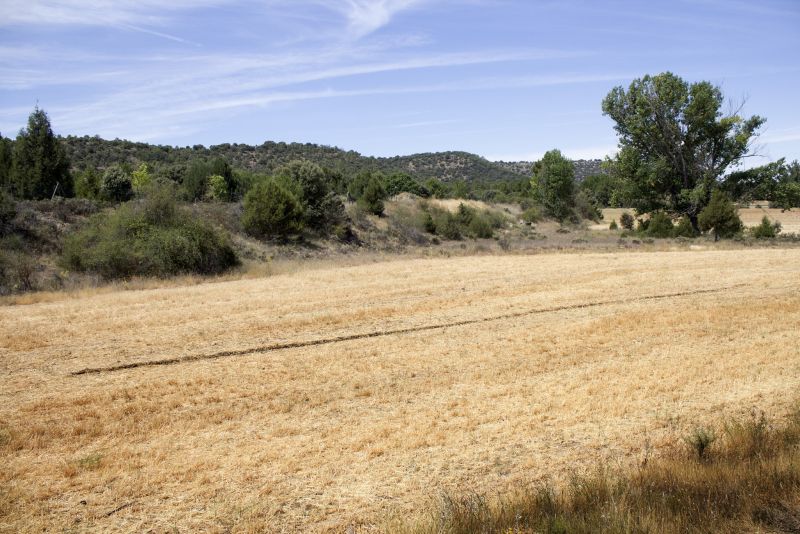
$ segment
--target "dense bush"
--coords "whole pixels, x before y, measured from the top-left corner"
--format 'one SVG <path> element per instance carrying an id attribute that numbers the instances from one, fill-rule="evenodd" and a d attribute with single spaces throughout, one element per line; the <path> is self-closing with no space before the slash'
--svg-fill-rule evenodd
<path id="1" fill-rule="evenodd" d="M 290 235 L 300 233 L 303 227 L 304 216 L 302 204 L 293 193 L 275 180 L 268 180 L 255 186 L 245 195 L 242 223 L 246 232 L 258 238 L 274 238 L 285 239 Z"/>
<path id="2" fill-rule="evenodd" d="M 358 205 L 363 209 L 375 215 L 382 215 L 384 211 L 384 199 L 387 197 L 386 192 L 381 181 L 376 178 L 371 178 L 367 183 L 357 201 Z"/>
<path id="3" fill-rule="evenodd" d="M 658 212 L 652 213 L 646 230 L 647 236 L 658 238 L 668 238 L 673 236 L 674 227 L 671 219 L 669 215 L 660 211 Z"/>
<path id="4" fill-rule="evenodd" d="M 712 231 L 716 242 L 720 237 L 729 238 L 740 232 L 743 227 L 741 220 L 738 215 L 736 208 L 727 195 L 719 190 L 713 192 L 711 199 L 707 206 L 701 211 L 698 217 L 698 222 L 699 226 L 702 231 Z"/>
<path id="5" fill-rule="evenodd" d="M 60 262 L 65 268 L 77 271 L 96 273 L 107 279 L 128 278 L 134 276 L 154 276 L 161 277 L 184 273 L 217 274 L 237 264 L 237 258 L 226 236 L 204 221 L 193 217 L 186 211 L 177 206 L 169 191 L 155 191 L 142 201 L 124 204 L 112 211 L 95 215 L 84 228 L 68 236 L 65 241 Z"/>
<path id="6" fill-rule="evenodd" d="M 230 194 L 227 183 L 222 175 L 211 175 L 208 179 L 206 198 L 213 201 L 226 201 L 230 199 Z"/>
<path id="7" fill-rule="evenodd" d="M 505 218 L 485 210 L 478 210 L 461 203 L 456 214 L 452 213 L 448 210 L 439 207 L 423 204 L 424 215 L 422 221 L 422 226 L 425 231 L 436 235 L 448 240 L 459 240 L 464 237 L 479 238 L 491 238 L 494 234 L 494 230 L 505 224 Z"/>
<path id="8" fill-rule="evenodd" d="M 767 216 L 764 216 L 760 224 L 754 227 L 750 230 L 752 236 L 757 239 L 774 238 L 781 232 L 782 228 L 780 221 L 771 222 Z"/>
<path id="9" fill-rule="evenodd" d="M 119 202 L 128 200 L 132 197 L 133 193 L 131 177 L 120 166 L 114 166 L 107 169 L 103 176 L 99 193 L 100 197 L 105 200 Z"/>

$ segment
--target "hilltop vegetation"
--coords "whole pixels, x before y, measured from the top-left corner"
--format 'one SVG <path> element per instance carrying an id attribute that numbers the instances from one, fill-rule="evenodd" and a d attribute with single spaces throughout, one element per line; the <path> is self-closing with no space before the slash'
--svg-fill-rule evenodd
<path id="1" fill-rule="evenodd" d="M 333 147 L 307 143 L 289 143 L 268 141 L 260 145 L 224 144 L 210 146 L 176 147 L 119 140 L 105 140 L 98 137 L 83 137 L 67 136 L 62 139 L 73 166 L 80 169 L 89 167 L 104 168 L 113 164 L 126 164 L 137 166 L 142 163 L 153 165 L 187 165 L 198 159 L 210 160 L 223 157 L 233 167 L 253 172 L 270 174 L 293 160 L 306 160 L 347 175 L 351 175 L 368 170 L 380 171 L 385 174 L 406 173 L 421 182 L 432 178 L 447 183 L 459 181 L 489 181 L 518 180 L 530 176 L 523 169 L 515 170 L 503 164 L 494 163 L 474 154 L 456 151 L 388 157 L 373 157 Z"/>

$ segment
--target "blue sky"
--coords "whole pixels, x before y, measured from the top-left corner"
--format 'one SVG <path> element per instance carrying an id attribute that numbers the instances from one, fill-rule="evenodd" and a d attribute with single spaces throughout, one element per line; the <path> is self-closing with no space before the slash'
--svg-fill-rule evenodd
<path id="1" fill-rule="evenodd" d="M 467 150 L 494 160 L 535 159 L 550 148 L 559 148 L 572 158 L 600 157 L 615 151 L 616 139 L 610 120 L 601 114 L 601 100 L 614 85 L 627 85 L 633 78 L 669 70 L 689 80 L 712 80 L 736 105 L 746 99 L 745 112 L 769 119 L 759 142 L 762 163 L 782 157 L 800 158 L 800 0 L 544 1 L 524 0 L 0 0 L 0 133 L 14 136 L 36 103 L 48 112 L 56 133 L 120 138 L 174 145 L 234 143 L 257 144 L 267 140 L 321 143 L 381 156 L 445 150 Z"/>

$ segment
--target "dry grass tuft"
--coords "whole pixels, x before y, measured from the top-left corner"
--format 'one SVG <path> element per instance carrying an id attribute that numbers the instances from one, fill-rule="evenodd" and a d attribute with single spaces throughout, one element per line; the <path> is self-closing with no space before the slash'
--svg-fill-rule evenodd
<path id="1" fill-rule="evenodd" d="M 583 533 L 606 532 L 633 533 L 770 532 L 797 532 L 800 527 L 800 410 L 795 410 L 784 423 L 774 427 L 762 414 L 724 423 L 722 439 L 699 456 L 695 447 L 681 447 L 679 443 L 668 449 L 663 457 L 645 461 L 632 472 L 603 467 L 588 475 L 574 477 L 559 489 L 547 483 L 521 488 L 507 496 L 491 498 L 478 494 L 455 497 L 445 494 L 431 513 L 415 522 L 396 520 L 386 530 L 396 533 L 414 534 L 527 533 Z"/>

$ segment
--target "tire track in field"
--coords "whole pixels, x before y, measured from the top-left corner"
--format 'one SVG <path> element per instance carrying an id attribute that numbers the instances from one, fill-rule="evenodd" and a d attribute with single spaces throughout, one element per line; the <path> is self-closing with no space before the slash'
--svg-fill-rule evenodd
<path id="1" fill-rule="evenodd" d="M 271 352 L 295 348 L 311 347 L 354 340 L 406 334 L 496 321 L 568 310 L 581 309 L 645 301 L 723 292 L 748 285 L 742 283 L 719 288 L 695 290 L 628 298 L 557 306 L 516 312 L 488 317 L 483 317 L 452 322 L 388 330 L 383 330 L 311 340 L 277 343 L 243 349 L 225 351 L 127 363 L 104 367 L 86 368 L 70 372 L 70 376 L 105 373 L 154 366 L 161 366 L 261 353 Z"/>

